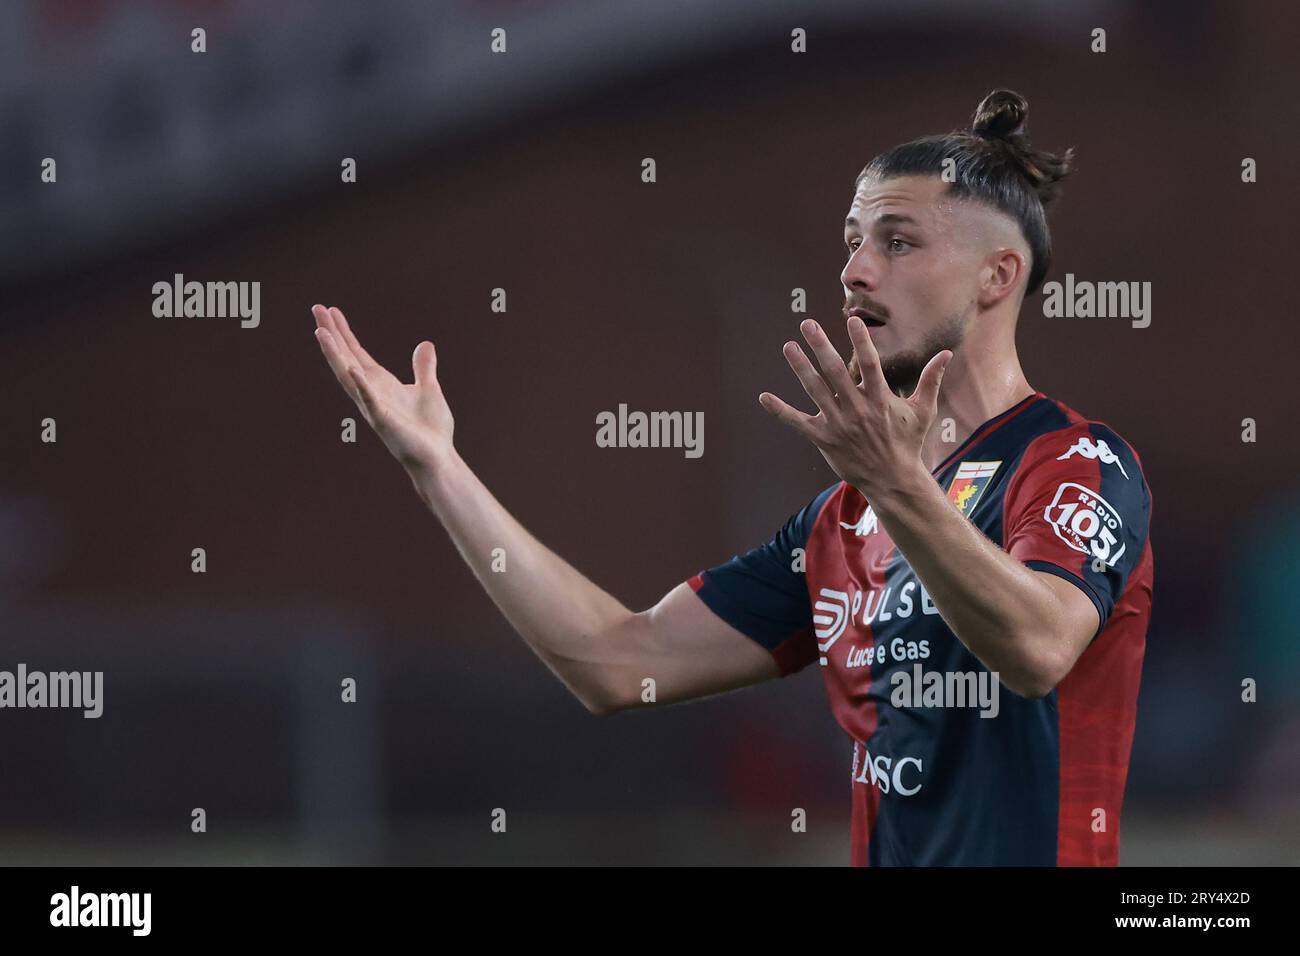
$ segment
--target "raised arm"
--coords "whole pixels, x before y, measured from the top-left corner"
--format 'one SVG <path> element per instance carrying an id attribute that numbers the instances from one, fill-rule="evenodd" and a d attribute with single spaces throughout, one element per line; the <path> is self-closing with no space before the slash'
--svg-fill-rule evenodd
<path id="1" fill-rule="evenodd" d="M 538 541 L 498 502 L 453 448 L 454 420 L 436 377 L 436 356 L 432 342 L 420 342 L 413 355 L 414 384 L 404 384 L 372 359 L 358 342 L 341 310 L 315 305 L 316 335 L 331 369 L 372 428 L 406 470 L 418 494 L 443 525 L 462 556 L 497 607 L 538 656 L 592 713 L 607 714 L 643 704 L 644 680 L 654 680 L 654 703 L 665 704 L 711 695 L 780 676 L 773 655 L 714 614 L 685 584 L 678 585 L 652 608 L 634 613 Z M 498 574 L 490 569 L 495 548 L 505 549 L 509 570 Z"/>

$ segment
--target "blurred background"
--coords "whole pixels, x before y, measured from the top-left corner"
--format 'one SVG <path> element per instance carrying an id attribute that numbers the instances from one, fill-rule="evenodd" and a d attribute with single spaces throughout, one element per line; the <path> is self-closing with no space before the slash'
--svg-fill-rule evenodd
<path id="1" fill-rule="evenodd" d="M 1280 2 L 700 2 L 608 0 L 308 2 L 6 0 L 0 13 L 0 669 L 104 670 L 104 716 L 86 721 L 75 711 L 0 710 L 0 863 L 847 863 L 850 743 L 832 720 L 817 671 L 703 702 L 600 719 L 588 715 L 511 631 L 364 422 L 355 445 L 340 441 L 340 420 L 356 413 L 321 359 L 309 306 L 339 304 L 376 358 L 407 378 L 414 344 L 432 338 L 463 456 L 530 531 L 632 608 L 646 608 L 677 583 L 761 542 L 833 477 L 815 449 L 760 410 L 759 391 L 798 392 L 779 349 L 797 328 L 791 290 L 806 289 L 810 317 L 839 317 L 842 228 L 856 174 L 874 154 L 908 138 L 966 125 L 983 94 L 1004 85 L 1029 97 L 1032 141 L 1047 149 L 1078 148 L 1077 172 L 1052 215 L 1056 278 L 1152 282 L 1151 327 L 1116 319 L 1044 319 L 1040 292 L 1021 313 L 1020 352 L 1030 384 L 1120 431 L 1138 450 L 1154 495 L 1155 596 L 1122 829 L 1123 864 L 1300 863 L 1300 477 L 1295 449 L 1295 334 L 1297 8 Z M 705 454 L 595 447 L 595 415 L 628 406 L 705 412 Z M 261 321 L 154 317 L 152 285 L 186 280 L 261 282 Z M 357 704 L 339 704 L 341 678 L 358 680 Z M 192 808 L 207 810 L 208 833 L 190 833 Z M 793 807 L 808 810 L 808 833 L 791 833 Z M 507 835 L 489 831 L 492 809 L 507 810 Z M 1243 679 L 1258 681 L 1258 703 L 1241 702 Z M 194 547 L 206 548 L 208 572 L 190 571 Z M 57 421 L 57 444 L 40 441 L 44 418 Z M 41 182 L 44 159 L 57 160 L 57 183 Z M 356 159 L 356 183 L 340 181 L 343 159 Z M 1257 161 L 1258 182 L 1242 183 L 1244 158 Z M 507 312 L 491 311 L 494 288 L 507 290 Z M 644 158 L 656 160 L 657 182 L 641 182 Z"/>

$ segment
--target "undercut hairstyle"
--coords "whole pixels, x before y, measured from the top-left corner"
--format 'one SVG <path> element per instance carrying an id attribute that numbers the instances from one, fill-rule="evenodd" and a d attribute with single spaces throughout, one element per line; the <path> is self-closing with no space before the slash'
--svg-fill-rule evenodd
<path id="1" fill-rule="evenodd" d="M 1027 138 L 1027 101 L 1020 94 L 1007 90 L 994 90 L 980 102 L 970 128 L 918 139 L 895 147 L 871 160 L 855 180 L 855 191 L 867 176 L 882 179 L 910 175 L 942 175 L 945 160 L 952 160 L 948 195 L 973 199 L 1000 210 L 1016 221 L 1032 253 L 1026 296 L 1038 290 L 1051 264 L 1051 240 L 1044 209 L 1061 194 L 1060 182 L 1073 170 L 1074 148 L 1060 155 L 1034 149 Z"/>

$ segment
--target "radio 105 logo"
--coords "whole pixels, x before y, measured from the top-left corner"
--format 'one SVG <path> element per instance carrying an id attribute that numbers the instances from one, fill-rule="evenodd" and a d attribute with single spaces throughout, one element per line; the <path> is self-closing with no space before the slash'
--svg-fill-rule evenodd
<path id="1" fill-rule="evenodd" d="M 1093 490 L 1072 482 L 1064 482 L 1059 486 L 1051 503 L 1045 510 L 1044 516 L 1059 538 L 1073 549 L 1088 555 L 1108 567 L 1113 567 L 1124 555 L 1127 545 L 1119 542 L 1122 531 L 1122 521 L 1115 509 Z"/>

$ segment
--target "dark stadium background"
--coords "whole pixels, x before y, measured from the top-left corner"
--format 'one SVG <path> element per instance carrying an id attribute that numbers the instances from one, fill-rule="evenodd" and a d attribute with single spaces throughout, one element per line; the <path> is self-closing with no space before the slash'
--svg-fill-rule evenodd
<path id="1" fill-rule="evenodd" d="M 0 711 L 0 863 L 847 863 L 849 744 L 831 720 L 816 667 L 783 682 L 653 713 L 590 717 L 513 634 L 365 424 L 356 446 L 339 442 L 339 419 L 356 414 L 321 361 L 308 308 L 318 301 L 343 307 L 375 357 L 406 377 L 414 344 L 432 338 L 464 457 L 530 531 L 630 606 L 643 609 L 676 583 L 761 541 L 833 478 L 818 453 L 759 409 L 757 393 L 799 394 L 779 348 L 796 331 L 790 289 L 806 288 L 811 316 L 840 328 L 841 223 L 856 173 L 874 153 L 904 139 L 967 124 L 977 100 L 999 85 L 1025 93 L 1037 146 L 1078 149 L 1078 170 L 1052 217 L 1057 277 L 1153 283 L 1153 321 L 1043 318 L 1040 294 L 1026 301 L 1018 342 L 1030 384 L 1119 430 L 1138 450 L 1154 494 L 1155 597 L 1122 830 L 1124 864 L 1300 862 L 1300 458 L 1296 455 L 1297 17 L 1292 3 L 489 3 L 61 2 L 5 3 L 0 24 L 0 668 L 105 670 L 105 714 Z M 596 448 L 594 415 L 619 406 L 705 412 L 705 453 Z M 262 282 L 261 327 L 243 330 L 235 319 L 155 319 L 150 286 L 180 271 L 187 279 Z M 358 678 L 359 703 L 338 703 L 340 677 Z M 38 181 L 43 157 L 58 158 L 58 185 Z M 341 157 L 357 158 L 359 182 L 339 183 Z M 190 548 L 207 548 L 208 573 L 190 573 Z M 489 53 L 490 29 L 507 29 L 508 53 Z M 808 834 L 789 832 L 793 807 L 809 811 Z M 42 418 L 57 419 L 58 444 L 39 442 Z M 191 808 L 207 809 L 208 833 L 190 833 Z M 208 53 L 189 52 L 194 26 L 208 30 Z M 807 29 L 809 53 L 789 52 L 793 28 Z M 1241 183 L 1242 158 L 1257 159 L 1259 182 Z M 1093 27 L 1107 29 L 1107 53 L 1089 52 Z M 507 810 L 507 834 L 489 832 L 492 809 Z M 1259 681 L 1259 703 L 1239 699 L 1245 677 Z M 494 287 L 507 289 L 508 313 L 489 310 Z M 639 180 L 645 156 L 656 158 L 658 183 Z M 1240 441 L 1245 417 L 1258 421 L 1258 442 Z"/>

